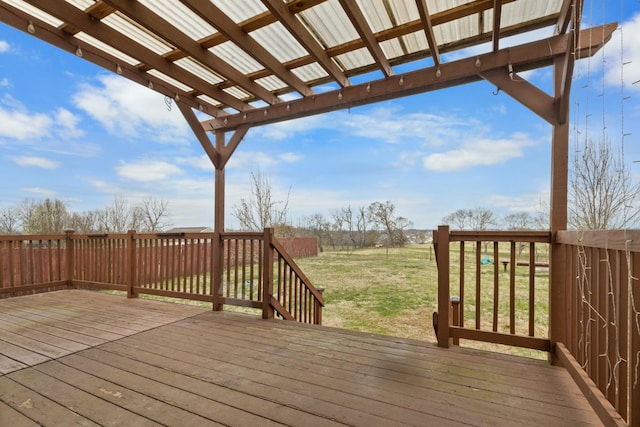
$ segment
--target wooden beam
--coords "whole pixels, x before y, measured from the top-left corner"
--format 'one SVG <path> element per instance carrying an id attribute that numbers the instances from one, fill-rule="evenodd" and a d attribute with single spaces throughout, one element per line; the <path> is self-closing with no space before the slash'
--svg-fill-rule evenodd
<path id="1" fill-rule="evenodd" d="M 186 105 L 181 102 L 176 102 L 183 116 L 191 128 L 202 147 L 216 169 L 224 168 L 224 164 L 222 155 L 213 145 L 208 135 L 201 126 L 199 121 L 192 109 L 187 105 Z"/>
<path id="2" fill-rule="evenodd" d="M 274 106 L 259 108 L 243 113 L 235 114 L 223 119 L 214 119 L 201 122 L 206 130 L 232 130 L 243 124 L 254 126 L 272 123 L 369 104 L 381 101 L 455 86 L 481 80 L 481 74 L 499 68 L 507 69 L 510 62 L 515 70 L 534 68 L 551 65 L 557 56 L 564 55 L 569 47 L 569 35 L 560 35 L 548 39 L 540 40 L 465 59 L 441 64 L 439 76 L 435 67 L 431 67 L 367 83 L 356 85 L 336 91 L 328 92 Z M 585 30 L 578 48 L 595 55 L 594 46 L 603 44 L 605 39 L 611 36 L 618 24 L 610 24 Z"/>
<path id="3" fill-rule="evenodd" d="M 438 44 L 436 41 L 430 14 L 429 13 L 427 5 L 426 0 L 416 0 L 416 5 L 418 9 L 423 28 L 427 41 L 432 58 L 436 67 L 441 63 L 440 54 Z"/>
<path id="4" fill-rule="evenodd" d="M 339 0 L 346 14 L 378 66 L 382 71 L 385 77 L 392 76 L 394 73 L 386 57 L 367 22 L 367 21 L 359 6 L 355 0 Z"/>
<path id="5" fill-rule="evenodd" d="M 557 343 L 554 348 L 554 352 L 559 361 L 560 361 L 591 406 L 604 426 L 629 426 L 625 421 L 606 398 L 602 392 L 584 370 L 563 343 Z"/>
<path id="6" fill-rule="evenodd" d="M 238 146 L 245 136 L 248 131 L 250 127 L 249 125 L 244 125 L 237 128 L 234 132 L 229 141 L 226 145 L 222 155 L 222 160 L 221 167 L 224 168 L 226 164 L 233 154 Z"/>
<path id="7" fill-rule="evenodd" d="M 324 49 L 294 15 L 286 4 L 281 0 L 261 0 L 264 4 L 271 12 L 287 29 L 291 34 L 310 54 L 319 65 L 342 87 L 347 87 L 352 85 L 344 73 L 327 54 Z"/>
<path id="8" fill-rule="evenodd" d="M 499 88 L 552 125 L 557 122 L 557 117 L 555 111 L 554 98 L 539 89 L 513 72 L 509 72 L 507 68 L 500 68 L 487 71 L 482 73 L 482 77 Z"/>
<path id="9" fill-rule="evenodd" d="M 572 7 L 575 0 L 563 0 L 558 18 L 557 19 L 554 32 L 554 35 L 564 34 L 567 30 L 570 22 L 573 9 Z"/>
<path id="10" fill-rule="evenodd" d="M 493 22 L 492 41 L 493 51 L 495 52 L 499 50 L 500 32 L 501 24 L 502 0 L 493 0 Z"/>
<path id="11" fill-rule="evenodd" d="M 201 79 L 196 77 L 180 67 L 163 59 L 151 50 L 95 19 L 63 0 L 25 0 L 29 3 L 34 5 L 53 16 L 70 24 L 78 30 L 90 35 L 96 39 L 115 47 L 121 52 L 138 60 L 188 86 L 201 93 L 205 93 L 209 96 L 239 111 L 243 111 L 254 108 Z M 122 74 L 124 69 L 133 70 L 137 68 L 119 60 L 118 65 Z M 217 115 L 223 110 L 211 111 Z M 115 65 L 111 71 L 116 71 Z"/>
<path id="12" fill-rule="evenodd" d="M 147 29 L 176 47 L 224 77 L 232 81 L 251 94 L 269 104 L 278 104 L 280 100 L 263 87 L 248 78 L 221 58 L 204 48 L 197 42 L 193 40 L 162 18 L 140 3 L 126 0 L 102 0 Z"/>
<path id="13" fill-rule="evenodd" d="M 450 336 L 454 338 L 475 340 L 497 344 L 507 345 L 533 349 L 543 351 L 550 351 L 550 341 L 547 339 L 513 334 L 509 334 L 491 331 L 470 329 L 454 326 L 450 326 Z"/>
<path id="14" fill-rule="evenodd" d="M 242 49 L 256 60 L 262 64 L 276 76 L 304 96 L 314 95 L 314 91 L 299 78 L 282 64 L 279 60 L 269 53 L 264 47 L 242 30 L 242 28 L 231 19 L 221 10 L 211 2 L 206 2 L 191 0 L 181 0 L 185 5 L 204 20 L 223 34 L 235 44 Z"/>

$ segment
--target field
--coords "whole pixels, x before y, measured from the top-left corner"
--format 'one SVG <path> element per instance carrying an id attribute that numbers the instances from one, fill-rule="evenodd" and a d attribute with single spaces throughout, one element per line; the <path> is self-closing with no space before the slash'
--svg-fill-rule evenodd
<path id="1" fill-rule="evenodd" d="M 432 245 L 416 245 L 403 248 L 380 248 L 355 251 L 326 251 L 314 258 L 301 258 L 296 260 L 314 285 L 325 289 L 324 294 L 326 303 L 323 313 L 323 325 L 434 342 L 436 339 L 432 324 L 432 313 L 437 311 L 437 269 Z M 516 320 L 517 332 L 526 335 L 528 315 L 528 268 L 518 267 L 516 271 Z M 548 324 L 546 313 L 548 277 L 544 272 L 536 275 L 536 335 L 544 338 Z M 491 330 L 493 299 L 493 265 L 482 266 L 482 306 L 481 313 L 483 329 Z M 475 303 L 475 266 L 470 248 L 466 252 L 466 305 L 465 325 L 473 327 L 475 319 L 474 307 Z M 508 274 L 500 263 L 500 289 L 498 331 L 508 332 Z M 544 353 L 519 349 L 501 348 L 488 344 L 463 341 L 461 345 L 502 351 L 539 358 L 547 358 Z M 452 294 L 457 295 L 457 278 L 452 267 Z M 452 263 L 460 257 L 456 246 L 452 245 Z M 500 257 L 509 258 L 501 246 Z"/>

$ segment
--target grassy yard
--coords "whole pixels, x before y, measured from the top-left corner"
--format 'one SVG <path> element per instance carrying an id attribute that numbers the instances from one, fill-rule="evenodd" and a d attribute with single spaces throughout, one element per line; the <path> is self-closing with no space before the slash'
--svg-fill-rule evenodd
<path id="1" fill-rule="evenodd" d="M 404 248 L 391 248 L 388 252 L 383 248 L 361 250 L 349 253 L 345 251 L 324 251 L 317 257 L 296 260 L 314 285 L 325 289 L 324 295 L 326 303 L 323 313 L 323 325 L 388 335 L 434 341 L 435 337 L 431 321 L 431 316 L 437 305 L 437 275 L 435 261 L 431 246 L 412 246 Z"/>
<path id="2" fill-rule="evenodd" d="M 384 248 L 362 250 L 349 253 L 345 251 L 325 251 L 317 257 L 296 260 L 315 286 L 324 288 L 326 304 L 323 313 L 323 325 L 434 342 L 436 340 L 432 324 L 432 313 L 437 310 L 437 269 L 432 245 L 416 245 L 403 248 L 393 248 L 388 251 Z M 516 332 L 526 335 L 528 331 L 528 267 L 517 267 L 516 272 Z M 493 306 L 493 265 L 484 265 L 481 269 L 481 322 L 483 330 L 491 330 Z M 536 275 L 535 311 L 537 336 L 546 337 L 547 319 L 547 298 L 548 276 L 543 272 Z M 465 284 L 466 302 L 465 324 L 470 327 L 475 326 L 475 266 L 472 248 L 466 250 Z M 503 266 L 499 264 L 500 279 L 498 331 L 508 332 L 509 326 L 508 311 L 509 273 L 503 271 Z M 461 345 L 479 348 L 496 350 L 539 358 L 547 358 L 544 353 L 520 349 L 500 348 L 490 344 L 462 341 Z M 458 286 L 457 270 L 452 266 L 451 291 L 453 295 L 457 294 Z M 460 255 L 456 246 L 452 245 L 451 264 L 457 264 Z M 508 258 L 508 247 L 500 249 L 500 258 Z"/>

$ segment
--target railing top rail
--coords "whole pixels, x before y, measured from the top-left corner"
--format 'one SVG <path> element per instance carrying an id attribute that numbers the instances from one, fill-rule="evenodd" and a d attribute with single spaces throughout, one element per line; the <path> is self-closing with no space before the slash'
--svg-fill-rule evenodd
<path id="1" fill-rule="evenodd" d="M 512 241 L 525 242 L 530 242 L 549 243 L 551 240 L 551 232 L 548 230 L 517 230 L 501 231 L 495 230 L 483 231 L 451 230 L 449 234 L 449 241 L 499 241 L 508 242 Z"/>
<path id="2" fill-rule="evenodd" d="M 222 232 L 221 235 L 223 239 L 245 239 L 249 238 L 259 240 L 264 240 L 264 232 Z"/>
<path id="3" fill-rule="evenodd" d="M 112 239 L 125 239 L 128 235 L 125 233 L 106 233 L 102 234 L 98 233 L 89 233 L 85 234 L 71 234 L 71 240 L 82 240 L 99 239 L 103 239 L 107 240 Z"/>
<path id="4" fill-rule="evenodd" d="M 44 240 L 42 241 L 49 240 L 61 240 L 65 239 L 65 234 L 53 234 L 31 235 L 24 235 L 20 234 L 18 235 L 0 235 L 0 241 L 33 241 Z"/>
<path id="5" fill-rule="evenodd" d="M 608 249 L 635 252 L 640 252 L 640 230 L 593 230 L 591 231 L 558 231 L 556 237 L 556 242 L 561 244 Z"/>

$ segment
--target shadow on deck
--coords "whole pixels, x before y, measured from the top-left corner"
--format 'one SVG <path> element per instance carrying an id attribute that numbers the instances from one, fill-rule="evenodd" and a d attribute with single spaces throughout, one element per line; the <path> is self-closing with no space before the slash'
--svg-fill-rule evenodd
<path id="1" fill-rule="evenodd" d="M 438 425 L 600 425 L 600 421 L 566 371 L 539 361 L 461 348 L 440 349 L 429 343 L 277 320 L 264 320 L 247 315 L 212 311 L 205 308 L 140 299 L 131 299 L 90 291 L 70 290 L 0 300 L 0 425 L 165 425 L 188 426 L 215 425 L 377 426 Z"/>

